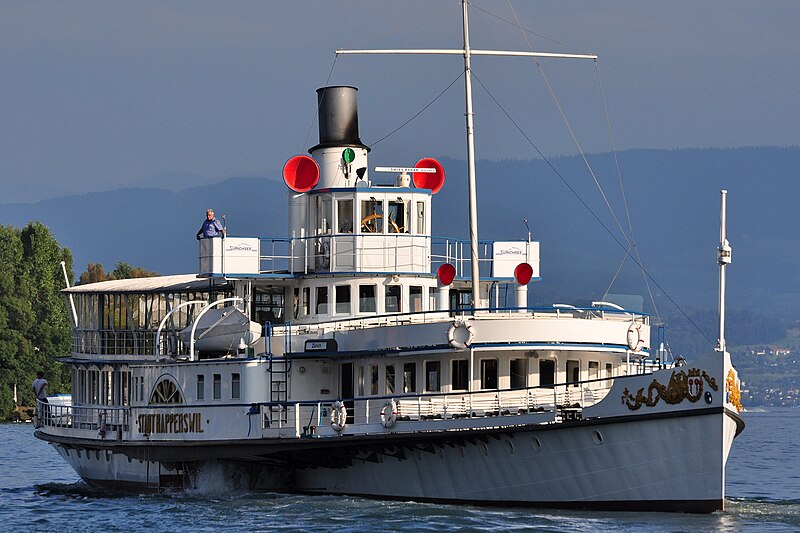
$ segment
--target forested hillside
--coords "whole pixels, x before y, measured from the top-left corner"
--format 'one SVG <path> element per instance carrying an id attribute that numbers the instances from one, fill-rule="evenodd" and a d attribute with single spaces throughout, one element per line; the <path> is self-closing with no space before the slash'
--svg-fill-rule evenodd
<path id="1" fill-rule="evenodd" d="M 0 337 L 0 419 L 5 419 L 13 409 L 13 386 L 17 385 L 19 401 L 22 405 L 35 405 L 31 384 L 38 370 L 43 370 L 49 383 L 48 393 L 68 392 L 69 378 L 63 367 L 52 358 L 70 354 L 70 326 L 65 301 L 58 292 L 66 286 L 60 263 L 65 262 L 69 278 L 74 278 L 71 251 L 60 246 L 46 226 L 39 222 L 31 222 L 21 229 L 9 226 L 0 226 Z"/>

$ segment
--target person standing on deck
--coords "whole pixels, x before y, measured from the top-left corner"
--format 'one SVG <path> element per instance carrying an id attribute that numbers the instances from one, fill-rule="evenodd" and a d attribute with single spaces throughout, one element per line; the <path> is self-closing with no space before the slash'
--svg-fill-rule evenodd
<path id="1" fill-rule="evenodd" d="M 206 220 L 204 220 L 200 229 L 197 233 L 196 237 L 198 240 L 204 238 L 211 238 L 219 236 L 225 236 L 225 227 L 215 218 L 213 209 L 208 209 L 206 212 Z"/>
<path id="2" fill-rule="evenodd" d="M 44 379 L 44 373 L 38 370 L 36 379 L 33 381 L 32 386 L 36 399 L 40 402 L 47 404 L 49 403 L 46 390 L 48 383 L 46 379 Z M 37 427 L 41 426 L 41 419 L 46 415 L 46 411 L 40 412 L 38 411 L 39 406 L 37 401 L 36 411 L 37 409 Z"/>

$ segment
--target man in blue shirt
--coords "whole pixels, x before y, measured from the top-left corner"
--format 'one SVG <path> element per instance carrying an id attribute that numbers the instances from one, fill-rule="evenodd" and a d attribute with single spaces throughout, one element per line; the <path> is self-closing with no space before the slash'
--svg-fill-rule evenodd
<path id="1" fill-rule="evenodd" d="M 203 222 L 201 227 L 196 236 L 198 240 L 204 238 L 210 238 L 220 236 L 225 236 L 225 229 L 221 223 L 215 218 L 213 209 L 208 209 L 206 213 L 207 218 Z"/>

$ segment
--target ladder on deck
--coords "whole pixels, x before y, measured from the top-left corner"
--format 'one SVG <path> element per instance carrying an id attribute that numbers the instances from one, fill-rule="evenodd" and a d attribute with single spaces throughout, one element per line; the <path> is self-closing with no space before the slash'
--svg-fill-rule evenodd
<path id="1" fill-rule="evenodd" d="M 270 374 L 270 402 L 282 402 L 282 405 L 270 405 L 270 424 L 288 423 L 288 413 L 286 403 L 288 400 L 288 386 L 289 376 L 291 369 L 291 359 L 284 356 L 277 356 L 270 354 L 268 370 Z"/>

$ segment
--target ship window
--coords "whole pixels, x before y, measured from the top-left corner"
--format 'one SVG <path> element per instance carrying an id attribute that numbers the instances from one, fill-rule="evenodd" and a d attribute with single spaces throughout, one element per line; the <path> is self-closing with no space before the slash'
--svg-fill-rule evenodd
<path id="1" fill-rule="evenodd" d="M 304 316 L 308 316 L 310 313 L 310 287 L 304 287 L 302 291 L 302 307 Z"/>
<path id="2" fill-rule="evenodd" d="M 385 298 L 385 312 L 389 313 L 402 311 L 401 300 L 401 285 L 389 285 L 385 287 L 386 291 Z"/>
<path id="3" fill-rule="evenodd" d="M 373 199 L 361 201 L 361 224 L 360 229 L 361 233 L 383 233 L 383 202 Z"/>
<path id="4" fill-rule="evenodd" d="M 213 390 L 212 388 L 213 395 L 213 399 L 217 400 L 221 399 L 221 374 L 213 374 Z"/>
<path id="5" fill-rule="evenodd" d="M 612 363 L 606 363 L 605 368 L 605 378 L 609 378 L 613 377 L 613 367 Z M 612 383 L 612 380 L 608 379 L 606 382 L 606 387 L 611 387 Z"/>
<path id="6" fill-rule="evenodd" d="M 403 393 L 409 393 L 416 392 L 416 363 L 404 363 L 403 370 Z"/>
<path id="7" fill-rule="evenodd" d="M 453 360 L 451 364 L 452 372 L 452 390 L 468 390 L 468 360 L 464 359 Z"/>
<path id="8" fill-rule="evenodd" d="M 588 361 L 588 380 L 594 380 L 599 378 L 599 362 L 595 361 Z"/>
<path id="9" fill-rule="evenodd" d="M 579 387 L 578 383 L 580 380 L 580 362 L 576 360 L 568 360 L 566 364 L 567 378 L 567 382 L 573 384 L 574 387 Z"/>
<path id="10" fill-rule="evenodd" d="M 416 234 L 426 234 L 425 215 L 425 202 L 416 202 Z"/>
<path id="11" fill-rule="evenodd" d="M 410 286 L 409 291 L 409 307 L 411 312 L 419 312 L 423 311 L 423 301 L 422 297 L 423 291 L 423 287 L 419 286 Z"/>
<path id="12" fill-rule="evenodd" d="M 427 361 L 425 364 L 426 386 L 426 391 L 432 392 L 436 392 L 440 391 L 440 371 L 441 365 L 439 361 Z"/>
<path id="13" fill-rule="evenodd" d="M 515 389 L 519 389 L 527 387 L 527 359 L 521 358 L 516 359 L 511 359 L 510 364 L 510 388 Z"/>
<path id="14" fill-rule="evenodd" d="M 231 373 L 231 399 L 240 399 L 240 390 L 241 382 L 239 373 Z"/>
<path id="15" fill-rule="evenodd" d="M 351 300 L 350 296 L 351 292 L 349 285 L 342 285 L 338 286 L 335 286 L 335 312 L 341 314 L 343 313 L 350 314 L 351 310 L 350 308 Z"/>
<path id="16" fill-rule="evenodd" d="M 357 384 L 358 396 L 365 396 L 365 370 L 364 366 L 358 366 Z"/>
<path id="17" fill-rule="evenodd" d="M 316 314 L 328 314 L 328 287 L 316 287 Z"/>
<path id="18" fill-rule="evenodd" d="M 339 200 L 337 203 L 338 233 L 353 233 L 353 200 Z"/>
<path id="19" fill-rule="evenodd" d="M 139 379 L 139 401 L 144 401 L 145 394 L 144 393 L 145 387 L 144 382 L 144 378 L 142 375 Z"/>
<path id="20" fill-rule="evenodd" d="M 284 323 L 284 294 L 282 291 L 278 292 L 262 292 L 256 289 L 253 301 L 253 320 L 261 324 L 268 322 L 272 324 L 279 324 Z"/>
<path id="21" fill-rule="evenodd" d="M 359 312 L 364 313 L 372 313 L 376 312 L 376 285 L 359 285 Z"/>
<path id="22" fill-rule="evenodd" d="M 539 386 L 553 386 L 555 383 L 555 361 L 551 359 L 541 359 L 539 362 Z"/>
<path id="23" fill-rule="evenodd" d="M 406 204 L 402 201 L 388 201 L 388 216 L 387 231 L 390 233 L 408 233 L 408 225 L 406 219 Z"/>
<path id="24" fill-rule="evenodd" d="M 370 393 L 372 395 L 378 395 L 379 385 L 379 367 L 376 365 L 370 365 L 370 384 L 371 382 Z"/>
<path id="25" fill-rule="evenodd" d="M 180 390 L 175 382 L 172 378 L 166 377 L 158 381 L 151 394 L 149 402 L 151 404 L 183 404 L 183 397 Z"/>
<path id="26" fill-rule="evenodd" d="M 498 389 L 498 363 L 497 359 L 480 359 L 481 381 L 481 389 Z"/>
<path id="27" fill-rule="evenodd" d="M 390 395 L 394 394 L 395 390 L 395 365 L 386 365 L 385 372 L 385 394 Z"/>
<path id="28" fill-rule="evenodd" d="M 331 200 L 329 196 L 325 195 L 317 196 L 317 211 L 318 221 L 317 230 L 319 234 L 330 233 L 330 228 L 332 219 L 331 212 Z"/>
<path id="29" fill-rule="evenodd" d="M 205 396 L 205 390 L 204 375 L 198 373 L 197 377 L 196 390 L 196 400 L 204 400 Z"/>

